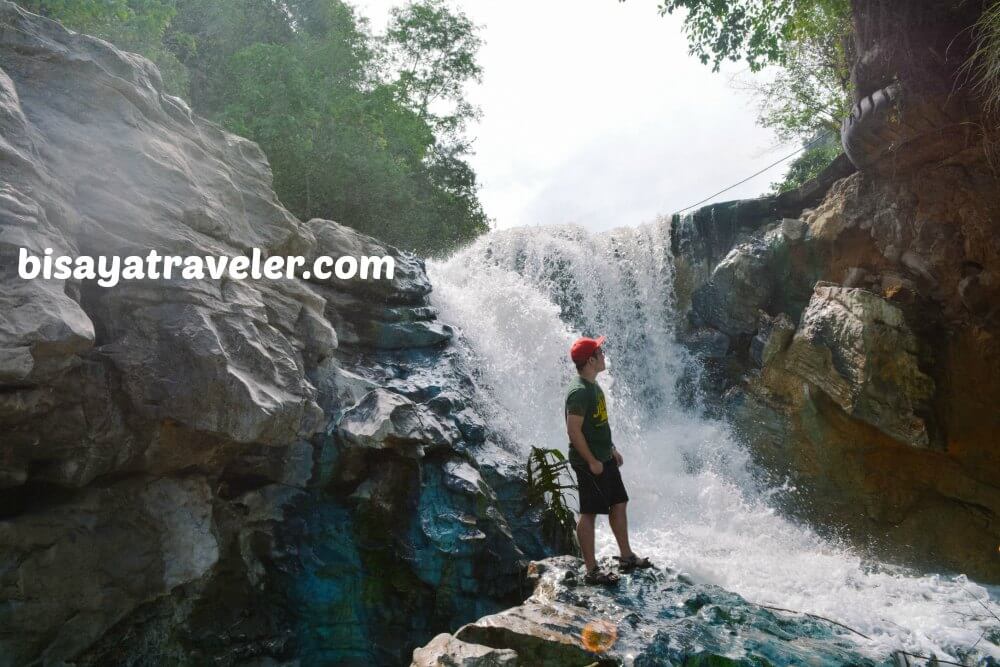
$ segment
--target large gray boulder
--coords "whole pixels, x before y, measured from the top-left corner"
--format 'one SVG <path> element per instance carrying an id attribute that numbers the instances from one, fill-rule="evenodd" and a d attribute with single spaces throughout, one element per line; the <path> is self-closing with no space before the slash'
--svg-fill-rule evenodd
<path id="1" fill-rule="evenodd" d="M 375 389 L 365 396 L 360 402 L 345 413 L 338 424 L 338 433 L 348 445 L 361 448 L 376 449 L 391 448 L 404 455 L 420 458 L 428 447 L 447 448 L 461 440 L 461 435 L 455 426 L 438 418 L 426 407 L 415 403 L 404 396 L 384 389 Z"/>
<path id="2" fill-rule="evenodd" d="M 204 478 L 166 479 L 153 480 L 129 480 L 107 488 L 88 488 L 71 502 L 23 515 L 16 521 L 0 521 L 0 613 L 6 633 L 0 644 L 0 665 L 30 664 L 39 655 L 45 664 L 60 664 L 73 658 L 132 609 L 204 576 L 219 561 L 219 546 L 213 531 L 211 489 Z"/>
<path id="3" fill-rule="evenodd" d="M 317 251 L 313 234 L 282 207 L 273 194 L 270 170 L 259 147 L 193 115 L 183 102 L 162 92 L 158 72 L 148 61 L 30 14 L 7 2 L 0 5 L 0 23 L 3 27 L 0 125 L 4 188 L 0 220 L 0 255 L 11 260 L 22 247 L 39 254 L 49 246 L 57 253 L 124 256 L 132 254 L 238 255 L 258 247 L 265 255 Z M 88 380 L 72 373 L 89 348 L 120 370 L 128 409 L 152 421 L 172 423 L 237 442 L 285 442 L 311 433 L 321 426 L 313 389 L 304 376 L 310 360 L 303 355 L 305 334 L 330 349 L 337 339 L 321 314 L 325 301 L 304 285 L 172 280 L 125 282 L 106 288 L 78 281 L 21 280 L 8 268 L 3 277 L 3 298 L 18 305 L 0 310 L 0 376 L 26 391 L 57 384 L 78 405 L 89 390 Z M 14 455 L 26 465 L 32 458 L 56 458 L 45 447 Z M 47 418 L 26 401 L 24 418 Z M 336 255 L 340 249 L 330 246 L 319 250 Z"/>
<path id="4" fill-rule="evenodd" d="M 472 385 L 438 354 L 453 334 L 426 303 L 430 285 L 421 260 L 331 220 L 298 221 L 274 196 L 270 168 L 259 146 L 193 114 L 184 102 L 165 93 L 152 63 L 0 0 L 0 628 L 0 664 L 238 663 L 253 656 L 283 664 L 293 655 L 315 664 L 344 664 L 361 645 L 365 663 L 395 662 L 436 629 L 463 622 L 518 585 L 515 569 L 523 560 L 495 495 L 481 478 L 462 438 L 483 441 L 481 421 L 429 406 L 428 399 Z M 245 255 L 258 248 L 264 255 L 392 256 L 393 280 L 143 280 L 104 287 L 87 280 L 22 280 L 15 270 L 21 248 L 39 257 L 50 247 L 56 255 Z M 377 532 L 365 520 L 385 509 L 394 531 Z M 413 376 L 419 366 L 444 366 L 429 380 Z M 329 615 L 331 600 L 345 600 L 345 616 Z M 308 634 L 323 618 L 326 644 Z M 417 548 L 428 555 L 421 564 L 406 559 Z M 513 471 L 501 480 L 515 488 L 520 482 Z M 382 586 L 381 575 L 391 568 L 393 585 Z M 431 450 L 440 455 L 426 464 L 420 455 Z"/>
<path id="5" fill-rule="evenodd" d="M 767 309 L 780 277 L 780 265 L 775 259 L 784 245 L 784 237 L 779 234 L 769 234 L 762 238 L 741 244 L 733 248 L 713 270 L 709 281 L 694 291 L 692 298 L 692 309 L 702 322 L 730 336 L 750 335 L 756 331 L 759 311 Z"/>

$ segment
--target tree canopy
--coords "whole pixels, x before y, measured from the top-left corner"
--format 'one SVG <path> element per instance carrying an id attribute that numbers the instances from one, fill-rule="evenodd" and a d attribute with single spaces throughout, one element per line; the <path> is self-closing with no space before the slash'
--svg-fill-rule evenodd
<path id="1" fill-rule="evenodd" d="M 836 157 L 838 142 L 828 140 L 838 129 L 850 106 L 850 79 L 849 62 L 851 45 L 850 0 L 661 0 L 659 7 L 661 15 L 684 11 L 683 28 L 688 39 L 690 53 L 717 72 L 724 62 L 745 62 L 751 72 L 760 73 L 769 67 L 766 77 L 755 77 L 746 87 L 758 101 L 760 125 L 774 130 L 780 139 L 801 141 L 811 146 L 792 165 L 785 179 L 773 185 L 777 192 L 796 187 L 817 174 Z"/>
<path id="2" fill-rule="evenodd" d="M 463 98 L 464 85 L 482 76 L 476 57 L 481 42 L 471 21 L 439 0 L 414 0 L 394 10 L 385 35 L 373 35 L 364 19 L 342 0 L 20 0 L 27 9 L 62 21 L 67 27 L 99 36 L 122 48 L 146 55 L 160 67 L 167 91 L 190 100 L 193 110 L 260 144 L 272 165 L 275 189 L 282 202 L 300 218 L 329 217 L 402 247 L 430 254 L 445 251 L 488 230 L 490 223 L 479 202 L 476 175 L 465 159 L 471 146 L 464 135 L 466 123 L 479 112 Z"/>

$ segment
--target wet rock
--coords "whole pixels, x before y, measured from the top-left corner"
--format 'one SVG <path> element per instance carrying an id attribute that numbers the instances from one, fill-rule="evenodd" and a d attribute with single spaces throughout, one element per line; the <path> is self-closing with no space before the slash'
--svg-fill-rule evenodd
<path id="1" fill-rule="evenodd" d="M 322 292 L 327 302 L 326 315 L 336 328 L 341 344 L 353 347 L 386 350 L 401 350 L 434 347 L 451 339 L 454 332 L 450 327 L 435 320 L 427 320 L 427 309 L 422 306 L 390 308 L 385 308 L 384 304 L 392 300 L 374 300 L 363 295 L 329 291 L 325 287 Z"/>
<path id="2" fill-rule="evenodd" d="M 990 315 L 997 307 L 997 296 L 1000 292 L 1000 282 L 990 272 L 981 272 L 963 278 L 959 283 L 958 290 L 962 303 L 970 312 L 985 317 Z"/>
<path id="3" fill-rule="evenodd" d="M 484 617 L 459 629 L 454 636 L 461 641 L 481 644 L 512 650 L 524 664 L 578 665 L 602 664 L 617 664 L 584 647 L 580 639 L 585 627 L 602 622 L 602 616 L 583 607 L 530 602 L 495 615 Z"/>
<path id="4" fill-rule="evenodd" d="M 926 421 L 920 417 L 934 391 L 934 382 L 920 369 L 918 343 L 899 309 L 880 297 L 868 291 L 821 283 L 816 286 L 813 297 L 783 361 L 784 368 L 814 385 L 826 394 L 846 412 L 873 425 L 888 435 L 915 447 L 926 447 L 931 444 Z"/>
<path id="5" fill-rule="evenodd" d="M 757 330 L 758 332 L 751 341 L 750 353 L 753 360 L 759 367 L 767 364 L 779 353 L 785 349 L 795 333 L 795 325 L 787 314 L 781 313 L 773 318 L 761 311 Z"/>
<path id="6" fill-rule="evenodd" d="M 871 282 L 868 272 L 863 267 L 851 267 L 848 270 L 843 283 L 843 287 L 867 287 Z"/>
<path id="7" fill-rule="evenodd" d="M 671 249 L 675 263 L 675 289 L 679 310 L 684 311 L 690 309 L 693 293 L 707 283 L 716 267 L 736 245 L 747 240 L 754 230 L 773 220 L 772 207 L 773 201 L 765 198 L 759 200 L 737 201 L 726 202 L 710 205 L 683 216 L 675 216 L 671 223 L 670 234 Z"/>
<path id="8" fill-rule="evenodd" d="M 736 336 L 755 333 L 758 311 L 766 308 L 772 296 L 776 277 L 772 261 L 774 247 L 768 243 L 759 241 L 738 245 L 716 267 L 708 283 L 694 292 L 692 299 L 692 307 L 706 324 L 730 336 Z"/>
<path id="9" fill-rule="evenodd" d="M 492 440 L 488 439 L 471 447 L 469 453 L 476 461 L 479 472 L 496 496 L 498 506 L 517 509 L 506 512 L 507 523 L 520 550 L 528 559 L 540 559 L 559 554 L 576 553 L 578 548 L 574 541 L 567 543 L 553 543 L 545 538 L 541 529 L 542 521 L 542 508 L 525 508 L 524 501 L 525 465 L 520 453 L 504 447 Z"/>
<path id="10" fill-rule="evenodd" d="M 377 389 L 368 393 L 356 406 L 345 412 L 338 425 L 338 432 L 344 440 L 352 446 L 373 449 L 390 448 L 406 456 L 421 458 L 428 447 L 448 448 L 462 438 L 454 426 L 439 419 L 430 410 L 398 394 L 382 389 Z"/>
<path id="11" fill-rule="evenodd" d="M 357 232 L 350 228 L 330 220 L 315 218 L 305 224 L 315 238 L 314 253 L 307 258 L 307 265 L 311 265 L 317 257 L 322 255 L 331 256 L 334 260 L 343 256 L 364 257 L 392 256 L 394 274 L 392 280 L 362 280 L 359 264 L 358 276 L 346 283 L 334 277 L 323 281 L 313 275 L 309 281 L 341 289 L 346 286 L 350 291 L 363 293 L 378 301 L 396 303 L 422 305 L 424 297 L 431 292 L 431 285 L 427 277 L 423 261 L 411 253 L 405 253 L 374 238 Z M 387 266 L 383 266 L 383 275 L 387 275 Z"/>
<path id="12" fill-rule="evenodd" d="M 522 571 L 527 564 L 505 519 L 498 509 L 496 496 L 469 461 L 454 457 L 441 462 L 433 462 L 422 469 L 422 486 L 417 508 L 419 520 L 413 527 L 419 526 L 412 539 L 417 560 L 415 572 L 422 581 L 434 587 L 447 584 L 466 594 L 487 594 L 496 598 L 518 589 Z"/>
<path id="13" fill-rule="evenodd" d="M 729 350 L 730 340 L 727 335 L 715 329 L 703 327 L 682 335 L 680 342 L 695 354 L 705 358 L 723 358 Z"/>
<path id="14" fill-rule="evenodd" d="M 968 4 L 929 3 L 910 13 L 911 5 L 895 1 L 890 9 L 925 37 L 921 42 L 947 44 L 947 58 L 925 49 L 932 66 L 887 67 L 905 51 L 892 41 L 907 30 L 859 30 L 856 70 L 863 74 L 854 117 L 844 124 L 846 145 L 870 153 L 861 172 L 829 170 L 817 198 L 801 210 L 780 213 L 807 223 L 802 241 L 781 221 L 785 249 L 768 260 L 775 290 L 761 308 L 771 317 L 784 313 L 801 323 L 818 281 L 867 290 L 905 314 L 909 335 L 883 324 L 859 326 L 834 318 L 847 328 L 832 335 L 841 340 L 826 360 L 810 350 L 804 373 L 822 380 L 825 390 L 785 368 L 781 351 L 760 367 L 764 338 L 749 331 L 751 312 L 734 310 L 742 335 L 733 337 L 726 367 L 708 358 L 701 382 L 709 409 L 725 410 L 748 439 L 751 451 L 780 477 L 792 475 L 800 495 L 785 508 L 824 527 L 847 533 L 866 547 L 876 544 L 882 558 L 922 567 L 962 571 L 989 581 L 1000 581 L 995 545 L 1000 541 L 1000 505 L 988 489 L 1000 474 L 1000 454 L 994 444 L 1000 428 L 1000 338 L 996 276 L 1000 275 L 1000 205 L 990 132 L 969 136 L 964 128 L 979 126 L 977 104 L 964 95 L 957 70 L 967 57 L 971 23 L 981 10 Z M 731 299 L 707 289 L 692 311 L 690 295 L 709 283 L 714 265 L 740 244 L 764 243 L 775 217 L 745 218 L 738 224 L 724 214 L 760 206 L 758 199 L 747 204 L 716 204 L 677 220 L 671 230 L 678 307 L 697 328 L 726 320 Z M 889 341 L 900 337 L 900 349 L 865 367 L 866 378 L 857 377 L 857 357 L 873 351 L 866 339 L 850 340 L 886 329 Z M 875 26 L 887 7 L 871 1 L 853 4 L 855 23 Z"/>
<path id="15" fill-rule="evenodd" d="M 898 304 L 912 304 L 916 302 L 919 292 L 915 282 L 897 273 L 887 271 L 882 274 L 874 285 L 874 287 L 883 297 L 892 302 Z"/>
<path id="16" fill-rule="evenodd" d="M 313 372 L 310 377 L 318 392 L 320 399 L 320 405 L 326 414 L 333 414 L 337 416 L 346 409 L 358 403 L 371 391 L 379 387 L 378 383 L 357 373 L 345 369 L 335 357 L 330 357 L 317 367 Z"/>
<path id="17" fill-rule="evenodd" d="M 411 667 L 516 667 L 518 663 L 517 653 L 508 649 L 497 649 L 461 641 L 450 635 L 442 633 L 425 646 L 414 651 Z"/>
<path id="18" fill-rule="evenodd" d="M 711 585 L 696 583 L 681 573 L 666 570 L 646 570 L 627 575 L 619 586 L 609 588 L 582 585 L 582 562 L 571 557 L 558 557 L 532 563 L 535 592 L 521 605 L 465 625 L 455 632 L 452 639 L 516 653 L 519 664 L 568 665 L 762 664 L 875 665 L 873 661 L 859 654 L 846 629 L 808 616 L 775 612 L 749 603 L 737 595 Z M 439 637 L 434 640 L 439 660 L 457 659 L 464 647 Z"/>
<path id="19" fill-rule="evenodd" d="M 0 620 L 7 632 L 0 642 L 0 652 L 14 664 L 29 663 L 32 656 L 44 654 L 46 661 L 56 664 L 74 657 L 137 606 L 205 575 L 219 559 L 219 546 L 212 528 L 211 490 L 203 478 L 182 479 L 129 480 L 107 488 L 86 489 L 69 502 L 10 521 L 0 522 L 0 553 L 6 567 L 0 568 L 0 596 L 7 602 L 0 607 Z"/>
<path id="20" fill-rule="evenodd" d="M 798 242 L 803 240 L 805 236 L 808 227 L 804 220 L 793 218 L 785 218 L 781 220 L 780 227 L 781 232 L 785 239 L 790 242 Z"/>
<path id="21" fill-rule="evenodd" d="M 450 326 L 437 322 L 392 322 L 377 325 L 374 337 L 374 347 L 388 350 L 429 347 L 451 340 L 454 331 Z"/>

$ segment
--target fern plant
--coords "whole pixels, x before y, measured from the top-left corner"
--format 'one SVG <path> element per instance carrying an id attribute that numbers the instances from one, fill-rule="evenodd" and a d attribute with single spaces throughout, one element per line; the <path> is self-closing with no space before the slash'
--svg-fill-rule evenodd
<path id="1" fill-rule="evenodd" d="M 564 474 L 568 476 L 569 462 L 563 453 L 556 449 L 532 447 L 526 467 L 527 481 L 524 510 L 540 509 L 542 534 L 547 544 L 554 545 L 561 549 L 578 554 L 575 529 L 575 517 L 567 502 L 567 490 L 575 490 L 575 485 L 566 483 Z"/>

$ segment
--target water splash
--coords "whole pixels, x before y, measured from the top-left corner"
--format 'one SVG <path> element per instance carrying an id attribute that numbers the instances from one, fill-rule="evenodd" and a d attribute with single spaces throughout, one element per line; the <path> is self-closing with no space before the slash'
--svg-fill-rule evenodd
<path id="1" fill-rule="evenodd" d="M 1000 657 L 991 629 L 1000 634 L 1000 626 L 973 598 L 996 600 L 1000 591 L 956 577 L 913 573 L 888 565 L 868 562 L 848 547 L 822 539 L 814 531 L 786 520 L 772 508 L 774 489 L 761 488 L 746 454 L 736 443 L 725 423 L 703 417 L 697 401 L 678 388 L 698 367 L 674 338 L 676 316 L 667 220 L 592 236 L 572 225 L 505 230 L 490 234 L 443 262 L 431 262 L 428 266 L 441 319 L 458 327 L 477 376 L 485 409 L 498 430 L 526 450 L 529 445 L 565 448 L 567 441 L 562 415 L 565 387 L 574 372 L 566 351 L 576 335 L 607 335 L 608 372 L 598 378 L 608 397 L 614 441 L 625 457 L 623 472 L 631 496 L 630 509 L 634 546 L 657 561 L 738 593 L 752 601 L 823 615 L 873 637 L 861 647 L 879 659 L 896 649 L 957 659 L 974 644 L 978 655 Z M 611 534 L 605 528 L 599 532 L 599 551 L 613 554 Z"/>

